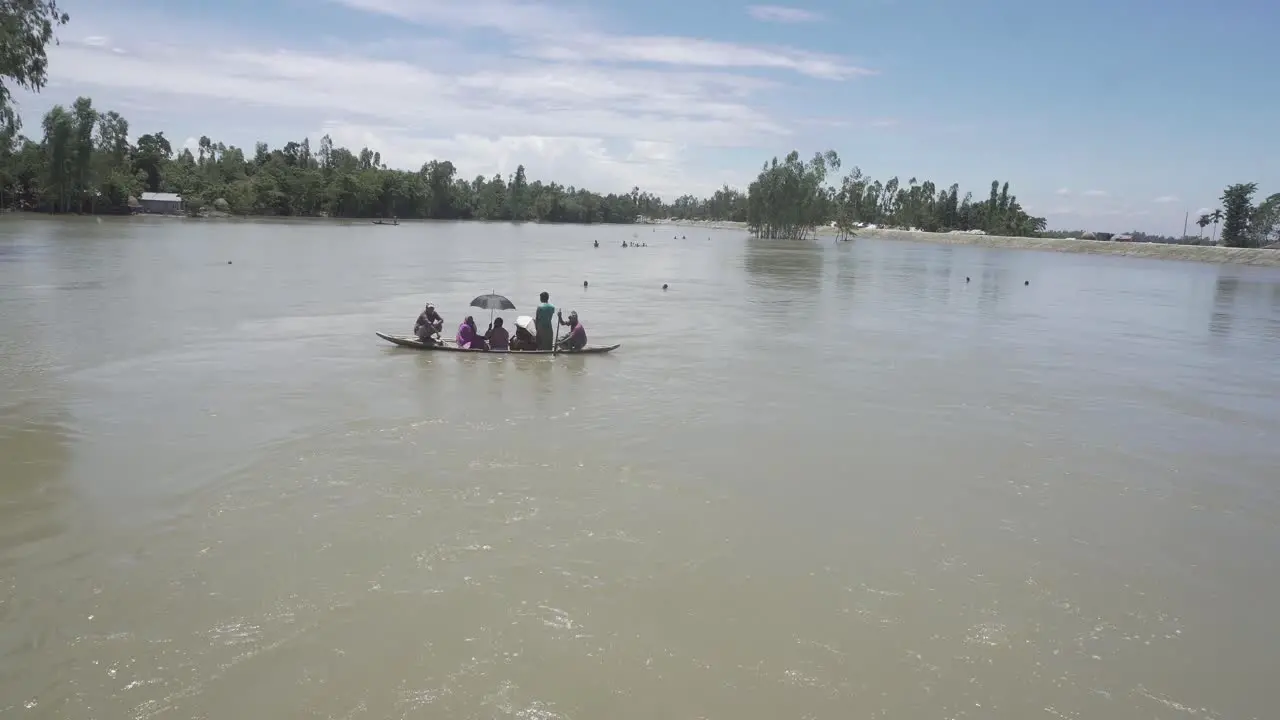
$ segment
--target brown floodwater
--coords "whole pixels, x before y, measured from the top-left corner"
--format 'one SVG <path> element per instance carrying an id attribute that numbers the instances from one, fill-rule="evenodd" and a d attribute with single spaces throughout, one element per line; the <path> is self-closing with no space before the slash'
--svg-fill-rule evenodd
<path id="1" fill-rule="evenodd" d="M 494 224 L 53 219 L 0 217 L 0 717 L 63 718 L 730 718 L 734 720 L 897 718 L 1248 720 L 1274 717 L 1274 668 L 1280 664 L 1280 378 L 1280 273 L 1275 270 L 860 239 L 852 243 L 755 241 L 735 232 L 688 228 L 519 226 Z M 434 300 L 453 332 L 473 296 L 496 290 L 529 314 L 541 289 L 581 316 L 593 342 L 622 342 L 612 356 L 529 358 L 420 353 L 386 345 L 373 332 L 408 333 L 423 302 Z"/>

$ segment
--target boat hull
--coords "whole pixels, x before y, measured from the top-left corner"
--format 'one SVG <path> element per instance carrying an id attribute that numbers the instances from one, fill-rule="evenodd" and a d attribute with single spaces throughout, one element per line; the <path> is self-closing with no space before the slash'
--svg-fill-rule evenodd
<path id="1" fill-rule="evenodd" d="M 519 351 L 487 350 L 461 348 L 449 340 L 441 344 L 430 344 L 424 343 L 416 337 L 391 335 L 377 332 L 378 337 L 398 346 L 417 350 L 443 352 L 466 353 L 479 353 L 491 355 L 566 355 L 605 354 L 620 348 L 620 343 L 609 346 L 588 346 L 578 351 L 562 350 L 555 351 L 547 350 Z"/>

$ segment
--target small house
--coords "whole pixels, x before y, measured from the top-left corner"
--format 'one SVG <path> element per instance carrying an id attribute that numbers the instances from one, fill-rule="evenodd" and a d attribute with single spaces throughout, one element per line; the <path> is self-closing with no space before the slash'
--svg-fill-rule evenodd
<path id="1" fill-rule="evenodd" d="M 183 209 L 183 202 L 181 196 L 175 193 L 163 193 L 143 192 L 139 199 L 139 208 L 141 212 L 152 214 L 180 214 Z"/>

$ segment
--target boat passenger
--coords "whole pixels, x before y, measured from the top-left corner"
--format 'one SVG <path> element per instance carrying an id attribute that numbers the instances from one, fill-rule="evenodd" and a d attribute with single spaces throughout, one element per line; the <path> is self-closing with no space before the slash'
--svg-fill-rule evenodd
<path id="1" fill-rule="evenodd" d="M 437 312 L 433 304 L 427 303 L 424 310 L 419 316 L 416 321 L 414 331 L 414 335 L 420 340 L 424 342 L 432 341 L 432 336 L 440 334 L 443 328 L 443 319 Z"/>
<path id="2" fill-rule="evenodd" d="M 569 331 L 566 337 L 561 340 L 560 347 L 566 350 L 573 351 L 582 350 L 587 344 L 587 335 L 584 327 L 578 318 L 576 311 L 571 311 L 567 321 L 561 316 L 559 316 L 559 325 L 568 325 Z"/>
<path id="3" fill-rule="evenodd" d="M 464 349 L 483 350 L 487 349 L 483 338 L 478 334 L 473 316 L 467 316 L 460 325 L 455 339 L 458 347 Z"/>
<path id="4" fill-rule="evenodd" d="M 509 344 L 509 349 L 513 351 L 530 351 L 537 350 L 537 342 L 533 333 L 526 327 L 517 324 L 516 331 Z"/>
<path id="5" fill-rule="evenodd" d="M 539 297 L 541 303 L 535 310 L 535 322 L 537 345 L 539 350 L 553 350 L 555 333 L 552 322 L 557 313 L 556 309 L 549 301 L 549 293 L 543 290 Z"/>
<path id="6" fill-rule="evenodd" d="M 483 338 L 488 342 L 490 350 L 496 350 L 505 351 L 509 350 L 509 344 L 510 336 L 508 331 L 504 327 L 504 323 L 503 318 L 497 317 Z"/>

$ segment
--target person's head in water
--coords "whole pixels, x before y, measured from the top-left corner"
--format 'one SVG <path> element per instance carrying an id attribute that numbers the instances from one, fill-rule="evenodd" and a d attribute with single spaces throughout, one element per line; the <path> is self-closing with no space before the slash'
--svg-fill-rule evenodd
<path id="1" fill-rule="evenodd" d="M 549 293 L 545 291 L 542 291 L 539 296 L 540 302 L 545 303 L 549 302 Z"/>

